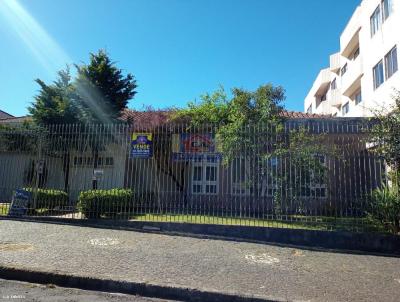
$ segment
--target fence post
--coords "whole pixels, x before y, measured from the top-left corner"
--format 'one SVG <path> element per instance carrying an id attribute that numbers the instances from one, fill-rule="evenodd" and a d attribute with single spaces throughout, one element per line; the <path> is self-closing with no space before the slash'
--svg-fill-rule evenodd
<path id="1" fill-rule="evenodd" d="M 39 133 L 38 138 L 38 143 L 37 160 L 35 166 L 35 183 L 33 201 L 33 210 L 37 209 L 36 208 L 37 201 L 37 197 L 40 179 L 40 172 L 39 165 L 41 164 L 42 154 L 42 141 L 43 139 L 41 133 Z"/>

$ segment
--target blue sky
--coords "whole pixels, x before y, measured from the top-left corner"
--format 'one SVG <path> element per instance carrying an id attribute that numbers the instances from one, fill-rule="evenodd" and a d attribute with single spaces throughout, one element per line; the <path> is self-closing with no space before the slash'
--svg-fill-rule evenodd
<path id="1" fill-rule="evenodd" d="M 173 0 L 34 0 L 20 0 L 19 3 L 38 24 L 19 26 L 20 31 L 15 31 L 15 19 L 6 17 L 0 4 L 0 109 L 17 116 L 27 114 L 26 108 L 32 101 L 39 88 L 33 79 L 39 78 L 48 82 L 55 79 L 55 71 L 69 63 L 87 61 L 89 52 L 94 52 L 101 48 L 105 48 L 120 68 L 135 75 L 138 82 L 138 95 L 129 103 L 129 108 L 141 108 L 143 104 L 159 108 L 174 106 L 184 106 L 187 102 L 198 98 L 202 93 L 211 92 L 222 85 L 228 90 L 233 87 L 253 89 L 266 82 L 285 87 L 287 98 L 285 105 L 287 109 L 303 111 L 303 101 L 319 70 L 329 65 L 329 55 L 338 51 L 340 34 L 360 0 Z M 37 27 L 45 31 L 36 34 Z"/>

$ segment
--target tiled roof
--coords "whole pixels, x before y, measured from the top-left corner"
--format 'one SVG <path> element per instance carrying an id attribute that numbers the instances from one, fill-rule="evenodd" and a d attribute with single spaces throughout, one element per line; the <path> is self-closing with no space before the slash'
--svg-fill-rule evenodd
<path id="1" fill-rule="evenodd" d="M 9 118 L 13 118 L 13 116 L 1 110 L 0 111 L 0 120 Z"/>
<path id="2" fill-rule="evenodd" d="M 293 111 L 283 111 L 282 114 L 282 116 L 290 119 L 321 119 L 332 118 L 332 115 L 316 114 L 305 113 L 301 112 Z"/>
<path id="3" fill-rule="evenodd" d="M 158 126 L 167 123 L 168 120 L 171 113 L 170 111 L 155 110 L 149 111 L 137 111 L 125 109 L 121 116 L 121 120 L 129 122 L 136 126 L 145 128 Z"/>
<path id="4" fill-rule="evenodd" d="M 22 123 L 26 121 L 30 121 L 33 119 L 29 116 L 23 116 L 21 117 L 16 117 L 6 118 L 0 119 L 0 124 L 15 124 Z"/>
<path id="5" fill-rule="evenodd" d="M 135 126 L 142 128 L 149 128 L 158 126 L 167 123 L 171 115 L 171 111 L 162 110 L 142 111 L 138 111 L 127 109 L 122 113 L 121 120 L 125 121 L 130 122 Z M 293 111 L 285 111 L 281 114 L 286 118 L 291 119 L 328 119 L 333 117 L 329 115 L 311 114 Z M 32 120 L 31 116 L 14 117 L 5 117 L 0 119 L 0 124 L 9 124 L 20 123 Z"/>
<path id="6" fill-rule="evenodd" d="M 154 111 L 136 111 L 127 109 L 122 113 L 121 119 L 125 121 L 131 121 L 135 125 L 141 127 L 152 127 L 167 123 L 172 111 L 152 110 Z M 323 119 L 332 118 L 332 115 L 311 114 L 307 113 L 292 111 L 283 111 L 282 116 L 289 119 Z"/>

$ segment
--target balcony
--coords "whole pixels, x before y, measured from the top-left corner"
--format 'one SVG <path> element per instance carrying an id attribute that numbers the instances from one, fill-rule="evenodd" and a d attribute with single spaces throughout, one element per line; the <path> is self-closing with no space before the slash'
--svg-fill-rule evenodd
<path id="1" fill-rule="evenodd" d="M 333 72 L 338 73 L 341 67 L 341 62 L 340 57 L 341 57 L 340 53 L 336 53 L 330 56 L 330 68 L 331 72 Z"/>
<path id="2" fill-rule="evenodd" d="M 326 100 L 319 103 L 318 107 L 316 107 L 316 109 L 315 113 L 320 114 L 331 114 L 332 112 L 332 110 L 330 102 L 327 100 Z"/>
<path id="3" fill-rule="evenodd" d="M 342 97 L 341 90 L 337 89 L 333 89 L 335 90 L 331 90 L 330 98 L 329 101 L 331 106 L 340 107 L 342 103 Z"/>
<path id="4" fill-rule="evenodd" d="M 341 88 L 343 95 L 350 97 L 361 85 L 361 78 L 363 75 L 362 57 L 358 55 L 357 59 L 348 63 L 348 69 L 346 73 L 342 76 L 341 84 Z"/>
<path id="5" fill-rule="evenodd" d="M 330 83 L 331 79 L 331 73 L 329 68 L 327 68 L 322 70 L 321 70 L 317 77 L 315 81 L 312 89 L 314 92 L 314 96 L 319 96 L 323 94 L 323 93 L 328 87 Z"/>
<path id="6" fill-rule="evenodd" d="M 340 37 L 340 52 L 342 56 L 349 58 L 352 52 L 357 46 L 359 43 L 359 32 L 361 28 L 361 6 L 358 6 Z"/>

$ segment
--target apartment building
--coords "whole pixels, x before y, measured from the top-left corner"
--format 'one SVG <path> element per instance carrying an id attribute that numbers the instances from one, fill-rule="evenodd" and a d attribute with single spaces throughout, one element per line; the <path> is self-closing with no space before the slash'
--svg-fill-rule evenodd
<path id="1" fill-rule="evenodd" d="M 340 51 L 330 56 L 330 66 L 320 71 L 304 102 L 304 110 L 308 113 L 329 114 L 340 117 L 363 117 L 373 116 L 377 110 L 389 110 L 393 103 L 394 89 L 400 90 L 400 73 L 398 69 L 398 49 L 400 45 L 400 0 L 362 0 L 361 4 L 356 9 L 340 37 Z"/>

